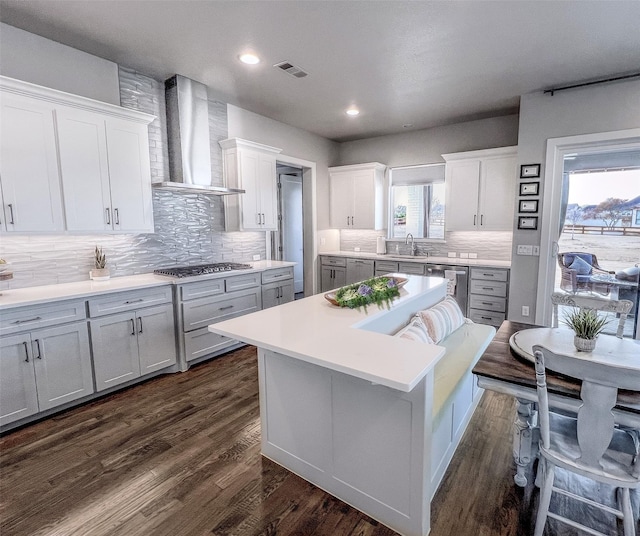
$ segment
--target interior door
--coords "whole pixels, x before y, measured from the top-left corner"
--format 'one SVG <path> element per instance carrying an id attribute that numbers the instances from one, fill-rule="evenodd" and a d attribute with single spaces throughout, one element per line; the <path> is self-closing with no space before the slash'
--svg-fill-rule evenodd
<path id="1" fill-rule="evenodd" d="M 299 176 L 280 174 L 278 179 L 281 199 L 281 214 L 280 229 L 282 240 L 282 260 L 295 262 L 294 271 L 294 293 L 304 292 L 304 282 L 303 235 L 303 211 L 302 178 Z"/>

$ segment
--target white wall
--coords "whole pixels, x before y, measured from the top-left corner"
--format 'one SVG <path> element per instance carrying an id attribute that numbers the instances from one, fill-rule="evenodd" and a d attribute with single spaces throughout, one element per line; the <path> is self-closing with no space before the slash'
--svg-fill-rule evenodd
<path id="1" fill-rule="evenodd" d="M 337 156 L 338 144 L 316 135 L 229 104 L 227 108 L 228 120 L 228 134 L 230 138 L 237 137 L 283 149 L 281 154 L 288 156 L 315 162 L 317 177 L 317 229 L 329 229 L 329 207 L 328 166 L 333 165 Z"/>
<path id="2" fill-rule="evenodd" d="M 113 104 L 120 105 L 120 90 L 118 78 L 118 64 L 86 53 L 73 48 L 2 23 L 0 23 L 0 74 L 43 86 Z"/>
<path id="3" fill-rule="evenodd" d="M 553 96 L 540 92 L 521 96 L 518 141 L 518 164 L 542 163 L 540 197 L 542 201 L 546 178 L 544 169 L 547 139 L 553 138 L 614 131 L 640 127 L 640 81 L 626 81 L 558 92 Z M 518 244 L 540 244 L 540 231 L 521 231 L 514 226 L 511 279 L 508 318 L 515 321 L 534 322 L 539 262 L 545 262 L 537 257 L 517 256 L 515 250 Z M 521 317 L 522 305 L 529 305 L 531 316 Z M 545 207 L 542 207 L 542 217 L 546 217 Z"/>
<path id="4" fill-rule="evenodd" d="M 518 141 L 518 115 L 503 116 L 467 122 L 404 133 L 342 143 L 336 165 L 344 165 L 377 161 L 391 167 L 442 162 L 441 154 L 517 145 Z"/>

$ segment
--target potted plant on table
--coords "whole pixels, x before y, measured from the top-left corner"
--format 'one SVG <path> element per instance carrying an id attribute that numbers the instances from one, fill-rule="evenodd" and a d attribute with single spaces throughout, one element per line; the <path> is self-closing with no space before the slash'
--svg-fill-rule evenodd
<path id="1" fill-rule="evenodd" d="M 576 310 L 566 315 L 563 322 L 574 331 L 574 345 L 578 351 L 591 352 L 595 348 L 597 336 L 601 333 L 608 322 L 605 317 L 600 317 L 595 310 L 584 309 L 582 310 Z"/>
<path id="2" fill-rule="evenodd" d="M 97 281 L 104 280 L 108 280 L 110 277 L 110 273 L 108 268 L 106 268 L 106 256 L 103 252 L 102 248 L 97 247 L 96 245 L 94 255 L 94 269 L 90 271 L 90 278 Z"/>

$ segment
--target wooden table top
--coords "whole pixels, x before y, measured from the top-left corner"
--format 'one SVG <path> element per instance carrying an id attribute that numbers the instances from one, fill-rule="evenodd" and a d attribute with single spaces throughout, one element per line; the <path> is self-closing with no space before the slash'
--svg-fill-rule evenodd
<path id="1" fill-rule="evenodd" d="M 530 388 L 536 390 L 536 382 L 534 364 L 518 356 L 511 350 L 509 339 L 513 333 L 520 330 L 541 327 L 509 321 L 504 321 L 495 337 L 474 368 L 473 373 L 477 375 L 503 381 Z M 574 398 L 579 398 L 581 381 L 549 373 L 547 373 L 547 384 L 549 392 Z M 618 396 L 618 405 L 636 413 L 640 413 L 640 393 L 620 390 Z"/>

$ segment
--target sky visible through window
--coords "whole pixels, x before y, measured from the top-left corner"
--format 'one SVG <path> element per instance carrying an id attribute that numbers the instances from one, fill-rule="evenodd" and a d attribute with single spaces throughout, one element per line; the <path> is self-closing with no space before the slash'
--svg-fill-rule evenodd
<path id="1" fill-rule="evenodd" d="M 570 173 L 570 186 L 568 204 L 589 205 L 595 205 L 609 198 L 617 198 L 627 200 L 640 196 L 640 170 L 617 171 L 584 173 Z"/>

